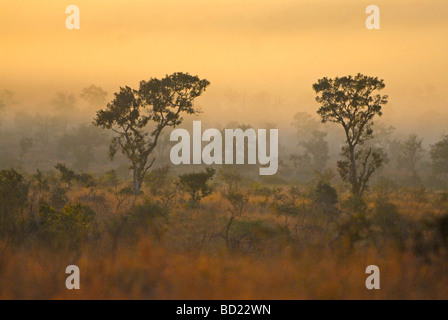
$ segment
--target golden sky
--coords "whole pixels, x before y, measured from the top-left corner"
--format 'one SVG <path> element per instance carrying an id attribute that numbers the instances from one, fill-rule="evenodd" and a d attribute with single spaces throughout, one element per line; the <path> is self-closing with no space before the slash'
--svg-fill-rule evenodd
<path id="1" fill-rule="evenodd" d="M 390 98 L 390 119 L 400 119 L 403 111 L 409 114 L 409 123 L 416 122 L 431 111 L 440 113 L 434 120 L 447 119 L 448 99 L 444 95 L 448 82 L 448 0 L 341 0 L 87 0 L 48 0 L 44 1 L 24 0 L 0 1 L 0 89 L 5 88 L 33 96 L 44 91 L 50 92 L 47 99 L 57 90 L 78 92 L 84 86 L 94 83 L 113 93 L 120 85 L 136 86 L 140 80 L 177 71 L 189 72 L 209 79 L 212 83 L 207 103 L 219 105 L 211 99 L 228 90 L 280 97 L 286 101 L 283 116 L 276 110 L 271 114 L 277 121 L 287 121 L 299 109 L 307 110 L 315 108 L 311 86 L 319 77 L 352 74 L 359 72 L 384 78 Z M 367 30 L 365 26 L 365 9 L 371 3 L 381 8 L 381 30 Z M 70 31 L 65 28 L 65 8 L 72 3 L 80 8 L 81 29 Z M 260 111 L 248 106 L 247 114 L 256 114 Z M 218 114 L 218 106 L 206 106 Z"/>

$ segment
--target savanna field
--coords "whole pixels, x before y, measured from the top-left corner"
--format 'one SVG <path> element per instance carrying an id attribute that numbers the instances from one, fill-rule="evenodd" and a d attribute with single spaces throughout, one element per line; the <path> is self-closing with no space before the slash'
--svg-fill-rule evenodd
<path id="1" fill-rule="evenodd" d="M 272 303 L 268 300 L 448 300 L 448 61 L 447 56 L 448 0 L 393 0 L 370 2 L 351 0 L 221 0 L 172 0 L 44 1 L 3 1 L 0 5 L 0 197 L 0 300 L 156 300 L 146 312 L 199 317 L 245 314 L 293 313 L 304 314 L 291 303 Z M 240 304 L 221 300 L 250 301 Z M 157 300 L 176 300 L 165 304 Z"/>
<path id="2" fill-rule="evenodd" d="M 136 198 L 124 182 L 111 171 L 100 177 L 60 174 L 20 175 L 11 171 L 1 171 L 1 213 L 14 212 L 14 215 L 2 214 L 2 239 L 0 243 L 0 299 L 83 299 L 88 298 L 123 299 L 378 299 L 447 299 L 447 254 L 448 242 L 446 209 L 448 204 L 448 194 L 413 188 L 397 188 L 389 183 L 380 183 L 371 189 L 363 202 L 356 201 L 346 192 L 339 195 L 327 182 L 330 177 L 319 175 L 307 185 L 261 183 L 243 178 L 234 170 L 222 168 L 208 182 L 210 188 L 199 201 L 193 200 L 191 190 L 179 183 L 167 167 L 154 171 L 144 188 L 143 196 Z M 78 265 L 82 273 L 82 290 L 68 291 L 65 287 L 65 267 L 70 264 Z M 381 269 L 381 291 L 368 291 L 365 287 L 365 267 L 376 263 Z"/>
<path id="3" fill-rule="evenodd" d="M 285 127 L 269 123 L 256 132 L 255 125 L 232 122 L 212 130 L 213 136 L 205 139 L 197 122 L 193 126 L 193 151 L 190 155 L 190 135 L 192 120 L 201 120 L 201 110 L 193 103 L 210 85 L 210 81 L 185 73 L 174 73 L 161 79 L 153 78 L 140 82 L 139 88 L 121 87 L 111 102 L 105 104 L 107 93 L 98 86 L 86 87 L 79 95 L 92 106 L 103 105 L 92 121 L 87 112 L 80 117 L 75 96 L 59 93 L 52 101 L 55 110 L 47 115 L 15 113 L 3 104 L 7 121 L 0 129 L 0 299 L 447 299 L 448 217 L 447 171 L 448 165 L 448 135 L 427 145 L 418 134 L 402 136 L 390 125 L 375 121 L 382 116 L 389 96 L 380 94 L 385 87 L 384 79 L 362 75 L 319 79 L 313 87 L 319 117 L 300 111 L 291 118 L 289 134 L 281 134 Z M 373 265 L 381 270 L 381 290 L 368 290 L 366 268 Z M 67 266 L 77 266 L 81 273 L 80 290 L 67 290 Z M 2 98 L 13 105 L 13 93 L 4 91 Z M 222 131 L 231 143 L 222 144 Z M 191 155 L 203 164 L 190 164 Z M 196 153 L 195 144 L 205 148 Z M 226 152 L 224 165 L 220 158 Z"/>

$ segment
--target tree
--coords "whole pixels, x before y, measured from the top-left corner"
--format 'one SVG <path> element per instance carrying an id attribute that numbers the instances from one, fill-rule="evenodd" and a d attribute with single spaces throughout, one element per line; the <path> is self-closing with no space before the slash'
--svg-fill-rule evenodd
<path id="1" fill-rule="evenodd" d="M 337 77 L 333 79 L 324 77 L 314 84 L 313 88 L 317 95 L 316 100 L 321 106 L 317 112 L 321 117 L 323 123 L 332 122 L 340 124 L 344 129 L 346 140 L 346 144 L 342 149 L 341 155 L 346 159 L 338 162 L 338 170 L 342 179 L 350 184 L 352 193 L 356 197 L 361 197 L 367 188 L 369 179 L 376 170 L 382 166 L 383 159 L 380 153 L 371 148 L 363 147 L 364 143 L 373 136 L 373 117 L 382 115 L 382 106 L 387 103 L 388 96 L 378 93 L 385 87 L 384 80 L 359 74 L 354 76 Z"/>
<path id="2" fill-rule="evenodd" d="M 74 182 L 77 178 L 77 174 L 72 170 L 66 167 L 66 165 L 62 163 L 58 163 L 55 167 L 60 173 L 60 180 L 68 185 L 68 187 L 71 187 L 72 183 L 73 180 Z"/>
<path id="3" fill-rule="evenodd" d="M 319 181 L 312 194 L 313 201 L 317 206 L 323 210 L 323 212 L 328 212 L 333 213 L 337 211 L 336 206 L 338 202 L 338 195 L 336 190 L 328 183 L 321 181 Z"/>
<path id="4" fill-rule="evenodd" d="M 85 125 L 80 125 L 79 127 L 73 128 L 71 133 L 65 133 L 59 138 L 58 145 L 58 149 L 61 154 L 61 156 L 66 157 L 70 156 L 74 158 L 73 167 L 79 171 L 87 171 L 91 162 L 95 160 L 94 152 L 95 148 L 102 145 L 109 137 L 101 129 Z"/>
<path id="5" fill-rule="evenodd" d="M 295 168 L 307 168 L 307 171 L 323 170 L 326 166 L 328 158 L 329 150 L 328 142 L 326 141 L 327 133 L 319 129 L 319 122 L 316 120 L 309 114 L 305 112 L 298 112 L 294 117 L 294 121 L 292 124 L 296 129 L 297 135 L 299 140 L 298 145 L 305 151 L 300 155 L 291 155 L 291 159 L 293 162 Z"/>
<path id="6" fill-rule="evenodd" d="M 209 183 L 209 182 L 213 177 L 215 173 L 214 169 L 208 166 L 204 172 L 184 174 L 179 177 L 179 185 L 182 191 L 186 192 L 190 197 L 190 206 L 195 207 L 200 203 L 201 199 L 211 194 L 213 190 Z"/>
<path id="7" fill-rule="evenodd" d="M 317 131 L 313 131 L 309 140 L 305 141 L 301 141 L 298 145 L 303 148 L 305 152 L 301 155 L 291 155 L 291 159 L 293 162 L 295 167 L 309 167 L 307 168 L 314 171 L 317 170 L 323 170 L 326 166 L 326 164 L 329 158 L 329 148 L 328 143 L 325 139 L 327 135 L 327 132 Z"/>
<path id="8" fill-rule="evenodd" d="M 294 115 L 293 120 L 294 121 L 290 124 L 296 129 L 296 134 L 299 140 L 302 141 L 307 139 L 310 137 L 310 133 L 315 131 L 319 131 L 320 129 L 320 125 L 318 120 L 310 114 L 306 112 L 299 112 Z"/>
<path id="9" fill-rule="evenodd" d="M 75 181 L 80 183 L 88 187 L 91 187 L 95 185 L 94 178 L 91 174 L 85 173 L 78 174 L 73 170 L 67 167 L 66 166 L 66 165 L 62 163 L 58 163 L 55 167 L 60 173 L 60 180 L 65 183 L 66 183 L 68 188 L 72 187 L 72 182 Z"/>
<path id="10" fill-rule="evenodd" d="M 80 96 L 82 99 L 86 100 L 90 107 L 101 105 L 105 103 L 107 95 L 107 92 L 100 87 L 92 84 L 88 87 L 82 89 Z"/>
<path id="11" fill-rule="evenodd" d="M 442 140 L 431 146 L 430 154 L 432 162 L 432 167 L 435 174 L 446 176 L 448 175 L 448 134 L 442 138 Z"/>
<path id="12" fill-rule="evenodd" d="M 4 170 L 0 171 L 0 236 L 2 236 L 6 233 L 13 231 L 16 225 L 17 220 L 19 220 L 19 214 L 24 207 L 28 199 L 28 195 L 29 185 L 24 180 L 23 176 L 14 170 Z"/>
<path id="13" fill-rule="evenodd" d="M 235 189 L 231 189 L 224 193 L 224 198 L 228 200 L 230 204 L 230 206 L 228 209 L 230 213 L 230 217 L 227 223 L 225 231 L 225 238 L 227 247 L 230 252 L 232 248 L 230 242 L 230 230 L 232 225 L 234 221 L 237 217 L 241 217 L 246 209 L 249 202 L 249 195 L 239 191 Z"/>
<path id="14" fill-rule="evenodd" d="M 157 145 L 162 132 L 167 127 L 176 127 L 183 122 L 182 114 L 195 114 L 199 112 L 193 105 L 193 101 L 203 93 L 209 85 L 209 81 L 184 73 L 175 73 L 162 79 L 152 78 L 148 81 L 141 81 L 139 90 L 134 90 L 127 86 L 120 88 L 119 92 L 115 94 L 115 99 L 107 105 L 106 109 L 98 111 L 94 121 L 94 125 L 111 130 L 117 134 L 113 139 L 110 148 L 110 154 L 111 160 L 119 149 L 127 157 L 131 164 L 130 168 L 133 172 L 133 183 L 135 195 L 139 195 L 141 191 L 141 186 L 147 172 L 154 163 L 155 158 L 149 159 Z M 151 131 L 146 127 L 150 124 L 154 125 Z"/>
<path id="15" fill-rule="evenodd" d="M 71 111 L 75 110 L 77 108 L 75 106 L 77 101 L 76 98 L 73 94 L 69 94 L 61 92 L 58 92 L 51 102 L 51 104 L 55 107 L 56 111 L 62 112 Z"/>
<path id="16" fill-rule="evenodd" d="M 145 179 L 145 184 L 149 187 L 150 193 L 154 196 L 159 198 L 156 201 L 159 205 L 162 209 L 163 208 L 167 213 L 173 204 L 178 191 L 176 185 L 173 181 L 170 176 L 170 166 L 166 165 L 160 168 L 155 169 L 150 172 Z"/>
<path id="17" fill-rule="evenodd" d="M 87 237 L 88 233 L 92 231 L 94 227 L 93 225 L 96 214 L 90 207 L 82 204 L 71 204 L 64 206 L 60 211 L 42 201 L 40 205 L 39 212 L 41 223 L 41 228 L 42 236 L 52 241 L 67 243 L 74 246 Z"/>
<path id="18" fill-rule="evenodd" d="M 417 163 L 421 160 L 423 156 L 422 139 L 419 139 L 417 135 L 414 134 L 409 136 L 409 138 L 405 141 L 400 143 L 400 151 L 398 159 L 398 164 L 399 166 L 408 170 L 412 173 L 414 177 L 417 177 Z"/>

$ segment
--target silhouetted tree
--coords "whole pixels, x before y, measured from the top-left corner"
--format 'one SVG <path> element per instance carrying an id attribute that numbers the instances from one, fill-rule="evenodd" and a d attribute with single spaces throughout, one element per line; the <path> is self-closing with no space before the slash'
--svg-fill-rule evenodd
<path id="1" fill-rule="evenodd" d="M 14 170 L 2 170 L 0 173 L 0 237 L 10 232 L 14 231 L 20 212 L 25 206 L 28 199 L 28 193 L 29 185 L 24 180 L 23 176 Z"/>
<path id="2" fill-rule="evenodd" d="M 344 129 L 346 140 L 346 144 L 342 149 L 341 155 L 347 159 L 338 162 L 338 170 L 342 179 L 350 184 L 352 193 L 356 197 L 360 197 L 368 187 L 368 182 L 371 176 L 382 164 L 383 160 L 380 154 L 371 148 L 363 148 L 365 141 L 371 138 L 373 134 L 372 126 L 374 117 L 382 115 L 382 105 L 387 103 L 387 95 L 382 96 L 377 92 L 385 88 L 384 80 L 359 74 L 354 76 L 337 77 L 333 79 L 324 77 L 314 84 L 313 88 L 317 95 L 316 100 L 321 106 L 318 111 L 323 123 L 332 122 L 340 124 Z"/>
<path id="3" fill-rule="evenodd" d="M 200 203 L 201 199 L 211 194 L 213 190 L 209 183 L 209 182 L 213 177 L 215 173 L 215 169 L 208 167 L 204 172 L 184 174 L 179 177 L 179 185 L 182 191 L 186 192 L 190 197 L 190 206 L 195 207 Z"/>
<path id="4" fill-rule="evenodd" d="M 294 115 L 293 120 L 291 124 L 296 130 L 296 134 L 299 141 L 307 140 L 310 136 L 311 133 L 315 131 L 319 131 L 320 127 L 319 122 L 315 117 L 306 112 L 299 112 Z"/>
<path id="5" fill-rule="evenodd" d="M 234 189 L 228 189 L 223 195 L 225 199 L 229 201 L 230 205 L 228 209 L 229 213 L 230 213 L 230 217 L 227 223 L 225 231 L 225 238 L 227 247 L 230 252 L 232 249 L 230 238 L 230 230 L 233 223 L 235 219 L 242 216 L 246 209 L 250 199 L 248 194 L 238 190 Z"/>
<path id="6" fill-rule="evenodd" d="M 104 104 L 106 100 L 107 94 L 107 92 L 100 87 L 92 84 L 88 87 L 84 88 L 81 92 L 80 97 L 88 102 L 89 106 L 93 107 L 94 106 L 99 106 Z"/>
<path id="7" fill-rule="evenodd" d="M 182 114 L 197 114 L 198 112 L 193 105 L 194 99 L 201 95 L 209 85 L 209 81 L 183 73 L 175 73 L 162 79 L 152 78 L 148 81 L 141 81 L 139 90 L 134 90 L 129 87 L 120 88 L 119 92 L 115 94 L 115 99 L 107 105 L 106 109 L 98 111 L 93 123 L 97 126 L 111 130 L 118 135 L 113 138 L 110 148 L 110 155 L 112 159 L 119 149 L 129 160 L 131 164 L 130 168 L 133 172 L 133 181 L 135 196 L 140 194 L 143 180 L 147 172 L 156 159 L 149 159 L 157 145 L 160 135 L 165 127 L 176 127 L 183 122 Z M 149 132 L 146 127 L 152 122 L 153 128 Z"/>
<path id="8" fill-rule="evenodd" d="M 72 133 L 63 134 L 59 139 L 58 144 L 58 149 L 62 156 L 70 156 L 74 158 L 73 167 L 79 171 L 87 171 L 91 162 L 95 159 L 93 151 L 99 146 L 103 145 L 109 138 L 101 129 L 85 125 L 81 125 L 78 127 L 73 129 Z"/>
<path id="9" fill-rule="evenodd" d="M 51 104 L 55 107 L 56 111 L 63 112 L 68 111 L 72 111 L 75 109 L 76 101 L 77 103 L 76 97 L 72 94 L 62 93 L 64 92 L 58 92 L 51 102 Z"/>
<path id="10" fill-rule="evenodd" d="M 442 140 L 431 146 L 430 154 L 432 162 L 432 166 L 434 173 L 447 177 L 448 175 L 448 135 L 445 135 Z"/>
<path id="11" fill-rule="evenodd" d="M 422 139 L 419 139 L 417 135 L 413 134 L 408 137 L 408 139 L 400 143 L 398 162 L 399 166 L 408 170 L 412 173 L 414 177 L 417 177 L 417 163 L 421 160 L 423 156 Z"/>
<path id="12" fill-rule="evenodd" d="M 301 154 L 293 154 L 290 158 L 295 168 L 302 168 L 303 171 L 311 172 L 317 170 L 323 170 L 326 166 L 329 156 L 329 148 L 327 140 L 326 142 L 327 133 L 321 130 L 320 129 L 319 122 L 306 112 L 298 112 L 294 117 L 294 121 L 292 124 L 296 130 L 298 141 L 298 146 L 302 148 L 304 152 Z"/>
<path id="13" fill-rule="evenodd" d="M 91 187 L 95 185 L 94 179 L 92 175 L 84 173 L 79 174 L 62 163 L 58 163 L 55 167 L 60 173 L 60 180 L 65 183 L 66 183 L 69 189 L 72 185 L 72 182 L 75 181 L 79 182 L 83 184 L 88 187 Z"/>

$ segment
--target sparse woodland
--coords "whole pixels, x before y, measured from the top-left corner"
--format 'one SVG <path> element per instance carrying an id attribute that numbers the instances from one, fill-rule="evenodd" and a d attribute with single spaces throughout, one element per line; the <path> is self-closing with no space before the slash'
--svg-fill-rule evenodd
<path id="1" fill-rule="evenodd" d="M 305 113 L 292 114 L 289 128 L 293 135 L 280 141 L 279 172 L 274 176 L 258 176 L 258 165 L 173 166 L 169 158 L 169 128 L 185 125 L 201 116 L 193 103 L 210 84 L 207 80 L 179 73 L 163 78 L 142 82 L 139 89 L 122 88 L 108 105 L 105 91 L 95 86 L 87 87 L 79 96 L 60 93 L 51 102 L 55 111 L 50 115 L 13 114 L 15 99 L 10 91 L 0 94 L 0 114 L 8 115 L 0 125 L 0 299 L 25 299 L 103 298 L 110 299 L 335 299 L 360 298 L 446 299 L 448 278 L 448 136 L 428 145 L 417 134 L 402 138 L 394 128 L 382 124 L 379 116 L 387 114 L 386 84 L 382 80 L 361 75 L 332 79 L 322 78 L 313 87 L 316 94 L 316 116 Z M 381 267 L 381 291 L 365 290 L 365 267 L 372 263 Z M 65 267 L 71 264 L 79 266 L 82 274 L 81 291 L 65 290 Z M 99 111 L 94 119 L 83 119 L 76 110 L 80 101 Z M 237 123 L 244 130 L 252 125 Z"/>

